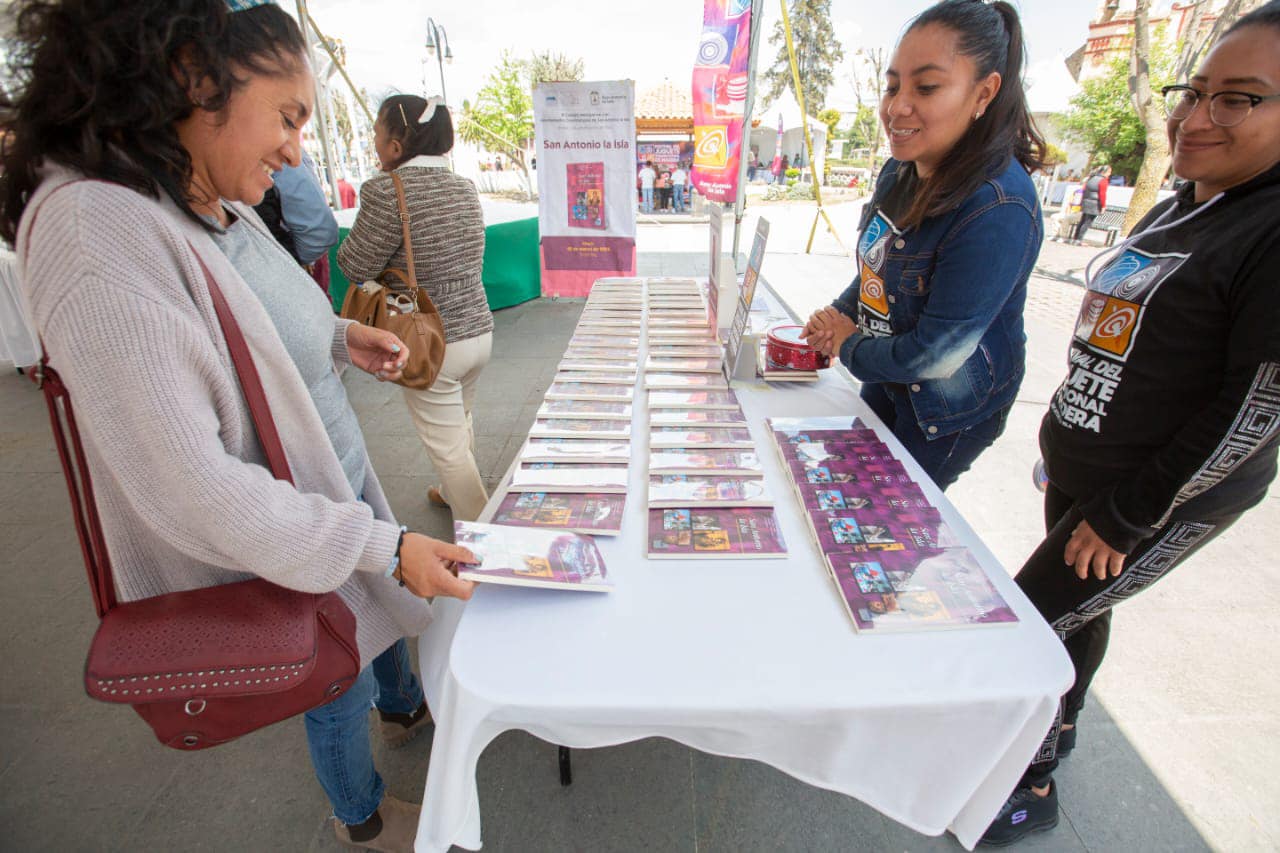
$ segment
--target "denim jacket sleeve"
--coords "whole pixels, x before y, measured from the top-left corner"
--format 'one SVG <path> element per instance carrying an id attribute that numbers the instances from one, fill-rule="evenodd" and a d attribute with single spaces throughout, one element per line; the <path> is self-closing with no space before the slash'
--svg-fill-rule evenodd
<path id="1" fill-rule="evenodd" d="M 996 196 L 968 211 L 962 209 L 956 223 L 938 246 L 925 301 L 914 328 L 888 337 L 874 337 L 861 332 L 850 336 L 841 347 L 840 359 L 853 375 L 864 382 L 906 383 L 951 377 L 973 354 L 979 343 L 1016 288 L 1025 280 L 1027 269 L 1040 245 L 1031 237 L 1038 229 L 1035 213 L 1024 200 L 1009 196 Z M 834 304 L 838 309 L 855 317 L 859 283 L 857 279 Z"/>

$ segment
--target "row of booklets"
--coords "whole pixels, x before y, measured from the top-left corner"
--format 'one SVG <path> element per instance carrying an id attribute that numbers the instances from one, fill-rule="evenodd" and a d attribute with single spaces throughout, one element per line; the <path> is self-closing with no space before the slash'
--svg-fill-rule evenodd
<path id="1" fill-rule="evenodd" d="M 874 633 L 1014 624 L 1018 619 L 971 552 L 964 546 L 891 450 L 856 418 L 768 418 L 769 431 L 804 510 L 811 533 L 857 631 Z"/>
<path id="2" fill-rule="evenodd" d="M 738 399 L 726 381 L 723 350 L 706 311 L 701 309 L 701 288 L 693 280 L 649 280 L 647 296 L 647 356 L 644 373 L 648 423 L 648 512 L 647 557 L 658 559 L 785 557 L 786 550 L 759 459 Z"/>

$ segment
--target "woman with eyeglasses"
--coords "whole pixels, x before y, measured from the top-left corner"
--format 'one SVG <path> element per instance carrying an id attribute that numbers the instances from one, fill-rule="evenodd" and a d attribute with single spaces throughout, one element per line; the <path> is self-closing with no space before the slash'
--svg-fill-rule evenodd
<path id="1" fill-rule="evenodd" d="M 1280 435 L 1280 95 L 1280 0 L 1274 0 L 1231 26 L 1187 85 L 1165 89 L 1174 172 L 1187 182 L 1173 198 L 1154 207 L 1122 244 L 1096 258 L 1085 271 L 1088 287 L 1070 347 L 1068 374 L 1042 423 L 1040 441 L 1049 480 L 1045 500 L 1046 538 L 1019 572 L 1015 580 L 1063 640 L 1076 670 L 1075 684 L 1065 696 L 1061 726 L 1055 725 L 1025 776 L 983 839 L 1000 846 L 1058 822 L 1057 791 L 1051 776 L 1059 760 L 1075 746 L 1077 716 L 1107 648 L 1112 607 L 1156 582 L 1262 500 L 1277 471 L 1277 440 Z"/>

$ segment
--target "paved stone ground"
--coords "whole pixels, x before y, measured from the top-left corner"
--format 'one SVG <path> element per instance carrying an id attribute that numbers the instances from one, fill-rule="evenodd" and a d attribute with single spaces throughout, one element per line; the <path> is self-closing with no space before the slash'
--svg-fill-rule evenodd
<path id="1" fill-rule="evenodd" d="M 310 770 L 301 723 L 290 721 L 213 751 L 188 756 L 162 749 L 130 711 L 92 703 L 80 688 L 82 661 L 95 624 L 41 399 L 26 381 L 10 373 L 0 378 L 0 752 L 0 850 L 338 850 L 325 824 L 326 802 Z M 1280 761 L 1276 646 L 1264 641 L 1280 598 L 1280 573 L 1274 557 L 1280 515 L 1275 496 L 1156 589 L 1118 610 L 1111 651 L 1082 720 L 1079 747 L 1060 772 L 1064 821 L 1020 848 L 1024 850 L 1271 850 L 1280 848 L 1280 785 L 1268 770 Z M 953 838 L 922 838 L 853 800 L 809 787 L 759 763 L 718 758 L 660 739 L 574 753 L 575 785 L 565 790 L 558 785 L 554 747 L 523 733 L 507 733 L 486 749 L 478 769 L 487 851 L 958 850 Z M 1028 305 L 1029 372 L 1006 434 L 951 491 L 951 497 L 1011 572 L 1038 542 L 1041 526 L 1038 496 L 1029 485 L 1036 426 L 1060 377 L 1088 250 L 1049 243 L 1044 247 Z M 476 421 L 481 471 L 492 485 L 515 455 L 582 305 L 576 300 L 540 300 L 498 312 L 494 360 L 482 380 Z M 449 517 L 424 505 L 431 472 L 396 390 L 359 375 L 346 380 L 375 462 L 399 516 L 413 528 L 441 536 Z M 814 215 L 810 206 L 760 205 L 774 226 L 763 274 L 800 315 L 827 301 L 848 279 L 851 265 L 821 227 L 811 256 L 801 254 Z M 706 226 L 664 224 L 639 231 L 642 275 L 705 275 Z M 430 750 L 424 737 L 395 753 L 374 748 L 389 789 L 408 800 L 421 797 Z M 852 240 L 857 204 L 831 209 L 840 236 Z M 744 245 L 754 231 L 754 213 L 744 224 Z"/>

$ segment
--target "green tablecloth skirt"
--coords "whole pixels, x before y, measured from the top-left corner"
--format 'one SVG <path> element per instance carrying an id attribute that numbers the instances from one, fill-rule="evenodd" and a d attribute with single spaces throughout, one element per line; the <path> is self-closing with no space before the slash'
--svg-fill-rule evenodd
<path id="1" fill-rule="evenodd" d="M 485 228 L 486 246 L 483 260 L 482 277 L 490 310 L 497 310 L 537 298 L 541 293 L 538 220 L 534 217 L 489 226 Z M 350 283 L 337 266 L 337 245 L 330 249 L 330 293 L 335 312 L 340 310 Z M 339 244 L 345 239 L 350 229 L 340 228 Z"/>

